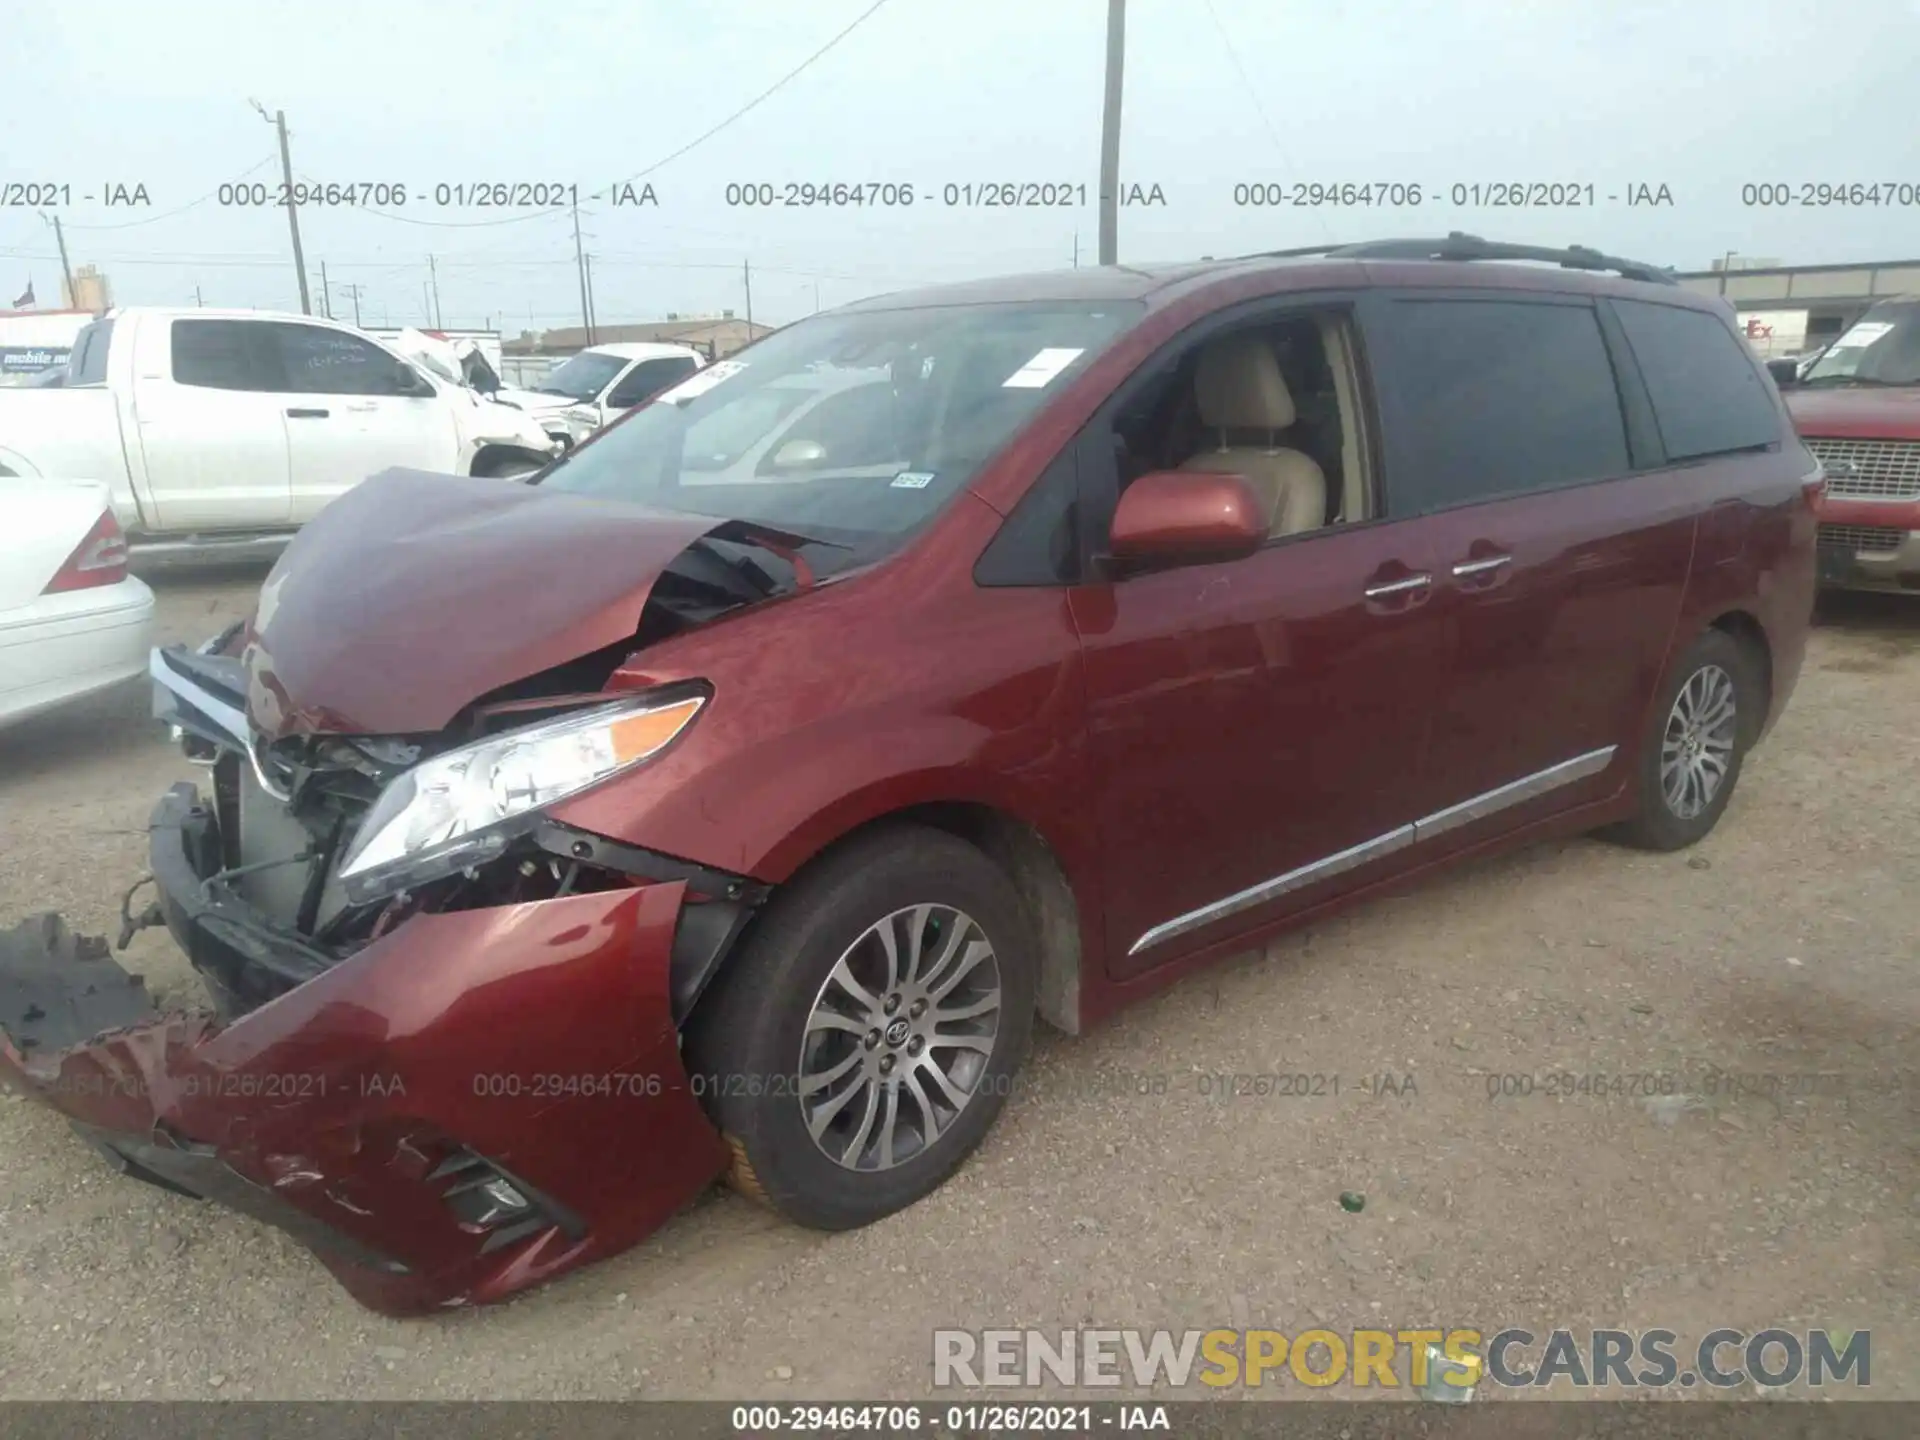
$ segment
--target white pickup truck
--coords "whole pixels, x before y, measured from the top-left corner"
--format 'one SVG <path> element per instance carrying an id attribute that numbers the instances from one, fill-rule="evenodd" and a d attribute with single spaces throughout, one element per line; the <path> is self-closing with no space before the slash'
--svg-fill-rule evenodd
<path id="1" fill-rule="evenodd" d="M 705 356 L 691 347 L 674 344 L 621 342 L 594 346 L 578 352 L 550 372 L 534 389 L 502 387 L 494 391 L 494 398 L 532 414 L 552 437 L 569 448 L 620 415 L 687 377 L 706 364 Z"/>
<path id="2" fill-rule="evenodd" d="M 351 327 L 315 317 L 262 312 L 136 307 L 109 311 L 77 336 L 59 388 L 0 390 L 0 475 L 103 481 L 110 487 L 113 509 L 136 555 L 207 555 L 275 549 L 330 501 L 373 473 L 397 466 L 495 478 L 529 473 L 547 464 L 560 448 L 533 417 L 430 372 Z"/>

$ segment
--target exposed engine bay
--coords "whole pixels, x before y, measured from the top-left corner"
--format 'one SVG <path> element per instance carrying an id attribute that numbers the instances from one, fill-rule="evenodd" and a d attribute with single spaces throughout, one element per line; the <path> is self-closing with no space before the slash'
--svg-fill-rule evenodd
<path id="1" fill-rule="evenodd" d="M 528 902 L 678 880 L 687 882 L 687 900 L 673 950 L 673 1011 L 682 1020 L 768 889 L 748 879 L 651 852 L 535 816 L 502 849 L 442 876 L 374 897 L 353 896 L 340 870 L 379 798 L 423 762 L 484 740 L 606 705 L 608 680 L 635 652 L 735 611 L 806 588 L 814 581 L 797 539 L 731 521 L 693 539 L 656 575 L 631 636 L 475 697 L 438 733 L 378 736 L 307 732 L 270 739 L 248 721 L 249 648 L 258 642 L 249 622 L 241 622 L 194 650 L 175 645 L 153 653 L 154 710 L 193 760 L 210 768 L 212 793 L 195 796 L 184 822 L 204 901 L 232 898 L 224 925 L 234 943 L 196 961 L 224 1019 L 243 1015 L 356 953 L 413 916 Z M 122 950 L 140 928 L 168 922 L 160 900 L 137 910 L 138 885 L 123 904 Z M 262 930 L 257 946 L 244 943 L 248 930 Z"/>

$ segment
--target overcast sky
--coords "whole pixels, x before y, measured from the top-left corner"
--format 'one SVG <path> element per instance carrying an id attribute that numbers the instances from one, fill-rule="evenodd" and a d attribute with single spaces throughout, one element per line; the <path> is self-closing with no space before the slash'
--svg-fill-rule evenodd
<path id="1" fill-rule="evenodd" d="M 571 215 L 436 206 L 433 187 L 486 180 L 576 183 L 600 323 L 747 306 L 741 262 L 751 260 L 754 318 L 777 322 L 900 285 L 1067 264 L 1094 259 L 1106 0 L 885 0 L 833 47 L 743 116 L 677 158 L 658 164 L 796 68 L 874 5 L 864 0 L 12 0 L 0 32 L 0 181 L 70 185 L 61 213 L 73 262 L 103 268 L 119 303 L 218 304 L 298 308 L 285 211 L 221 206 L 222 182 L 278 182 L 276 140 L 248 99 L 286 110 L 297 179 L 406 184 L 410 200 L 387 215 L 305 207 L 300 224 L 316 299 L 323 260 L 342 316 L 359 284 L 366 323 L 422 323 L 429 254 L 436 257 L 443 322 L 522 329 L 579 322 Z M 1586 245 L 1695 270 L 1728 251 L 1801 263 L 1920 256 L 1920 133 L 1913 106 L 1920 66 L 1920 0 L 1615 0 L 1579 6 L 1552 0 L 1129 0 L 1122 182 L 1166 203 L 1121 210 L 1120 260 L 1149 261 L 1463 229 L 1497 238 Z M 57 303 L 59 270 L 51 228 L 14 194 L 0 208 L 0 306 L 31 282 L 43 306 Z M 1416 209 L 1236 206 L 1237 183 L 1419 183 L 1427 199 Z M 912 206 L 750 209 L 727 205 L 726 186 L 744 182 L 912 184 Z M 1743 205 L 1743 184 L 1904 183 L 1907 205 L 1842 208 Z M 1594 186 L 1593 208 L 1519 211 L 1452 204 L 1453 188 L 1504 182 Z M 1002 180 L 1085 186 L 1086 204 L 1013 210 L 944 205 L 944 187 Z M 658 205 L 610 206 L 609 184 L 646 172 Z M 112 183 L 146 186 L 148 208 L 104 207 Z M 1638 185 L 1669 188 L 1671 205 L 1629 206 Z"/>

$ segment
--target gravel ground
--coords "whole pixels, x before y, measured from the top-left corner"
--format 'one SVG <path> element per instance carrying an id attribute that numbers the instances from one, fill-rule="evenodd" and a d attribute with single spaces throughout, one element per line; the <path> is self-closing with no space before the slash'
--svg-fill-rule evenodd
<path id="1" fill-rule="evenodd" d="M 1690 855 L 1649 857 L 1586 839 L 1542 846 L 1463 870 L 1193 978 L 1080 1041 L 1042 1035 L 1029 1080 L 975 1160 L 929 1201 L 861 1232 L 827 1237 L 791 1227 L 734 1195 L 716 1192 L 636 1250 L 502 1306 L 417 1322 L 390 1322 L 358 1308 L 306 1253 L 271 1229 L 112 1175 L 48 1109 L 10 1097 L 0 1105 L 0 1398 L 851 1398 L 924 1394 L 935 1326 L 1400 1327 L 1669 1327 L 1690 1342 L 1716 1326 L 1872 1329 L 1875 1398 L 1920 1398 L 1920 1184 L 1915 1137 L 1920 1041 L 1910 977 L 1920 902 L 1920 601 L 1843 596 L 1825 608 L 1796 699 L 1713 836 Z M 55 907 L 85 931 L 112 933 L 120 892 L 143 870 L 145 813 L 166 784 L 195 773 L 149 722 L 138 685 L 0 735 L 0 923 Z M 1698 1075 L 1711 1067 L 1764 1079 L 1740 1095 L 1690 1080 L 1670 1103 L 1596 1093 L 1487 1099 L 1502 1074 Z M 260 575 L 176 577 L 159 583 L 164 638 L 198 640 L 244 609 Z M 1226 1071 L 1340 1075 L 1339 1096 L 1205 1098 L 1199 1076 Z M 160 931 L 144 933 L 127 958 L 164 998 L 192 1000 L 196 983 Z M 1357 1082 L 1384 1072 L 1412 1093 L 1367 1096 Z M 1349 1189 L 1367 1196 L 1358 1215 L 1336 1202 Z"/>

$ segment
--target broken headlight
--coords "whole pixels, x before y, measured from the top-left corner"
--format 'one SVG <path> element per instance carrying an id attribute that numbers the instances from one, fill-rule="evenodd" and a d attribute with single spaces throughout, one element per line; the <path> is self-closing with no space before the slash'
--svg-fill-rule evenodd
<path id="1" fill-rule="evenodd" d="M 434 880 L 498 857 L 512 840 L 532 827 L 545 807 L 606 781 L 657 754 L 689 724 L 706 701 L 699 695 L 664 701 L 655 696 L 604 706 L 498 735 L 423 761 L 388 784 L 368 811 L 338 872 L 350 899 L 357 904 Z"/>

